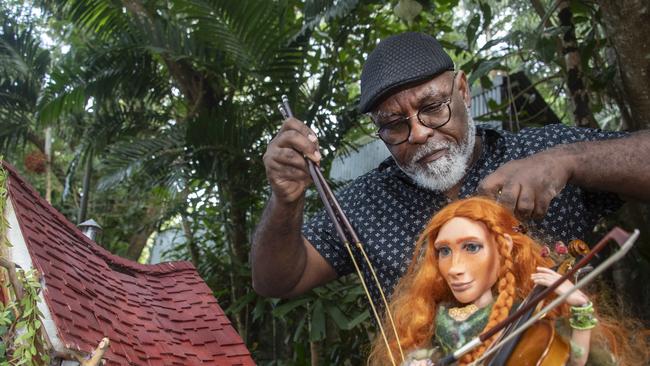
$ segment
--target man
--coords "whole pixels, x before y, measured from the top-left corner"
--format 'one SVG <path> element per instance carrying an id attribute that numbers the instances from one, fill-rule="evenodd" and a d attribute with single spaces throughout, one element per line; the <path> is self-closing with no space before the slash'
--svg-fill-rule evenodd
<path id="1" fill-rule="evenodd" d="M 554 125 L 513 134 L 475 127 L 468 111 L 471 98 L 466 76 L 462 71 L 454 72 L 453 62 L 433 37 L 418 33 L 406 33 L 384 39 L 369 56 L 362 73 L 360 111 L 370 115 L 393 157 L 378 168 L 352 182 L 338 196 L 343 208 L 355 227 L 387 295 L 408 265 L 416 238 L 431 215 L 452 200 L 478 194 L 494 197 L 526 221 L 536 235 L 547 240 L 567 240 L 584 237 L 599 219 L 620 206 L 619 196 L 650 200 L 650 133 L 639 133 L 630 135 Z M 264 161 L 272 195 L 254 235 L 252 252 L 253 286 L 263 296 L 290 297 L 352 272 L 353 267 L 328 218 L 322 212 L 303 226 L 304 192 L 311 182 L 304 157 L 319 163 L 318 141 L 313 131 L 295 118 L 286 119 L 279 133 L 268 146 Z M 368 283 L 372 283 L 368 268 L 362 267 Z M 371 286 L 373 298 L 378 299 L 377 289 Z"/>

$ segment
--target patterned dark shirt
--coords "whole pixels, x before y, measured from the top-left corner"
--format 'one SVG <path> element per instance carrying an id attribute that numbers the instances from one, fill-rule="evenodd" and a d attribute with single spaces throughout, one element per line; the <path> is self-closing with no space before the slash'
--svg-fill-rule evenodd
<path id="1" fill-rule="evenodd" d="M 431 216 L 451 201 L 443 193 L 420 188 L 400 170 L 393 159 L 389 158 L 377 168 L 351 182 L 336 194 L 343 209 L 355 228 L 374 267 L 382 287 L 388 296 L 410 262 L 415 241 Z M 477 134 L 483 142 L 481 155 L 476 163 L 469 169 L 459 193 L 460 199 L 474 195 L 480 181 L 506 162 L 528 156 L 560 144 L 607 139 L 626 136 L 622 133 L 582 128 L 574 128 L 558 125 L 524 129 L 516 134 L 477 127 Z M 623 202 L 615 194 L 586 191 L 577 186 L 567 185 L 563 191 L 552 200 L 546 216 L 540 220 L 533 220 L 527 223 L 531 235 L 544 242 L 550 243 L 560 240 L 566 242 L 577 238 L 584 239 L 600 219 L 619 208 Z M 340 242 L 330 220 L 323 209 L 303 225 L 303 235 L 333 267 L 339 276 L 355 272 L 347 250 Z M 365 279 L 377 304 L 380 298 L 366 265 L 362 264 Z M 360 263 L 364 260 L 357 251 L 355 256 Z"/>

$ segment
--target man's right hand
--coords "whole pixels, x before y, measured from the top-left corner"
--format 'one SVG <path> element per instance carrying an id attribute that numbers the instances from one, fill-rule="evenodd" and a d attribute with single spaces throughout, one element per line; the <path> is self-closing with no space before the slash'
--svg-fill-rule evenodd
<path id="1" fill-rule="evenodd" d="M 270 183 L 275 199 L 283 203 L 293 203 L 301 198 L 311 181 L 305 157 L 319 164 L 321 156 L 316 135 L 310 128 L 300 121 L 294 118 L 289 118 L 284 121 L 281 129 L 269 144 L 263 158 L 267 177 Z"/>
<path id="2" fill-rule="evenodd" d="M 253 285 L 256 292 L 264 296 L 281 297 L 292 297 L 337 278 L 336 271 L 301 233 L 303 215 L 304 193 L 311 180 L 305 157 L 319 164 L 321 157 L 315 133 L 302 122 L 294 118 L 285 120 L 279 132 L 269 144 L 263 158 L 267 176 L 273 192 L 253 236 L 252 254 L 251 254 Z"/>

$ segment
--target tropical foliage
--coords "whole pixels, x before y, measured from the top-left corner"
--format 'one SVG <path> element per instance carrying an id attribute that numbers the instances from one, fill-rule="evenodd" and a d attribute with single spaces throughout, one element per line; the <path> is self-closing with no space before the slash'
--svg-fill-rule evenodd
<path id="1" fill-rule="evenodd" d="M 524 71 L 564 123 L 633 130 L 650 127 L 650 93 L 629 77 L 649 68 L 650 58 L 632 55 L 617 32 L 623 9 L 641 7 L 644 0 L 607 1 L 487 0 L 273 0 L 41 0 L 33 2 L 3 0 L 0 12 L 0 147 L 7 158 L 63 212 L 75 223 L 92 216 L 105 228 L 100 241 L 109 250 L 132 259 L 145 258 L 151 242 L 168 231 L 181 231 L 183 239 L 166 257 L 191 260 L 212 288 L 260 364 L 362 364 L 369 336 L 375 331 L 356 281 L 346 278 L 292 300 L 265 299 L 256 295 L 250 287 L 249 238 L 269 193 L 261 158 L 267 144 L 279 128 L 281 118 L 276 108 L 282 94 L 288 94 L 294 111 L 317 131 L 328 171 L 331 157 L 355 147 L 356 140 L 371 133 L 370 123 L 356 112 L 359 73 L 365 59 L 378 40 L 409 29 L 436 35 L 450 51 L 459 68 L 469 73 L 474 87 L 489 87 L 494 75 Z M 480 119 L 510 121 L 521 127 L 528 125 L 527 116 L 518 115 L 509 102 L 490 102 L 491 111 Z M 646 257 L 650 259 L 650 245 L 645 245 L 630 276 L 648 276 Z M 626 15 L 639 27 L 629 39 L 650 33 L 649 24 L 639 21 L 640 14 Z M 648 208 L 636 205 L 634 218 L 648 227 Z M 319 208 L 315 195 L 309 194 L 309 211 Z M 650 302 L 647 288 L 638 308 Z"/>

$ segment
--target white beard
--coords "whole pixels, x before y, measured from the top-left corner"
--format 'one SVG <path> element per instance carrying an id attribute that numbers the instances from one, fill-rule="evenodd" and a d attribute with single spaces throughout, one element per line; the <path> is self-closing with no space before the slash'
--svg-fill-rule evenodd
<path id="1" fill-rule="evenodd" d="M 401 169 L 418 185 L 429 190 L 440 191 L 445 191 L 453 187 L 463 179 L 468 168 L 474 149 L 476 138 L 476 130 L 474 122 L 468 110 L 467 130 L 464 138 L 458 145 L 451 142 L 439 142 L 429 141 L 420 147 L 416 152 L 413 157 L 405 166 L 398 164 Z M 429 163 L 424 167 L 417 163 L 418 160 L 430 154 L 434 151 L 445 148 L 448 149 L 447 153 L 443 156 Z"/>

